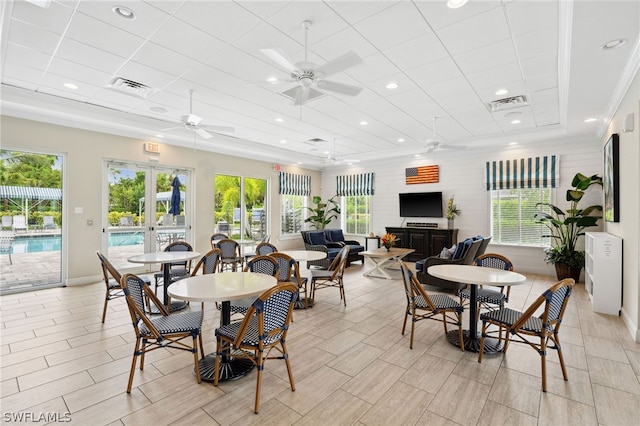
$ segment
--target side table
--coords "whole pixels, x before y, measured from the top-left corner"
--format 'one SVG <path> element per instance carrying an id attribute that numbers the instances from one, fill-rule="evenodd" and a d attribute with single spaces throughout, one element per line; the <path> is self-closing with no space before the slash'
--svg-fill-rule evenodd
<path id="1" fill-rule="evenodd" d="M 380 248 L 381 244 L 381 237 L 379 236 L 365 236 L 365 250 L 369 250 L 368 246 L 369 240 L 376 240 L 377 242 L 377 247 L 375 248 Z"/>

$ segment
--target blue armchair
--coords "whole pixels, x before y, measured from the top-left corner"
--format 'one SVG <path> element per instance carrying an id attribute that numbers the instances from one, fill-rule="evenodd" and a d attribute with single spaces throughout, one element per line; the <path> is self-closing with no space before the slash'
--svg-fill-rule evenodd
<path id="1" fill-rule="evenodd" d="M 327 257 L 323 259 L 315 261 L 307 261 L 307 269 L 311 266 L 317 266 L 323 269 L 328 269 L 328 268 L 341 249 L 342 245 L 338 243 L 333 243 L 326 240 L 324 231 L 320 230 L 314 230 L 310 231 L 301 231 L 302 238 L 305 246 L 305 250 L 320 251 L 326 253 Z"/>
<path id="2" fill-rule="evenodd" d="M 347 266 L 349 266 L 351 262 L 358 261 L 362 262 L 364 265 L 364 257 L 360 253 L 366 250 L 358 241 L 352 240 L 345 240 L 345 238 L 342 229 L 329 229 L 324 231 L 326 240 L 332 243 L 337 243 L 342 246 L 347 245 L 350 247 L 349 254 L 347 262 Z"/>

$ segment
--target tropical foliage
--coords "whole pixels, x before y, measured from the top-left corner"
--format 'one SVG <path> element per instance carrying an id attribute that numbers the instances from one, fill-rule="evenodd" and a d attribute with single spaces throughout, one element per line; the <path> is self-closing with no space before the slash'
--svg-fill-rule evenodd
<path id="1" fill-rule="evenodd" d="M 571 267 L 580 268 L 584 267 L 584 251 L 577 250 L 577 244 L 580 237 L 584 235 L 586 228 L 597 226 L 597 221 L 602 217 L 592 214 L 603 209 L 601 205 L 593 205 L 580 209 L 579 204 L 588 188 L 594 185 L 602 186 L 602 178 L 598 175 L 586 176 L 578 172 L 571 181 L 572 188 L 567 190 L 566 199 L 570 204 L 569 208 L 565 211 L 559 207 L 550 203 L 539 203 L 539 205 L 548 207 L 551 211 L 536 213 L 535 218 L 549 230 L 549 234 L 543 236 L 551 238 L 552 247 L 545 251 L 545 259 L 549 264 L 562 263 Z"/>
<path id="2" fill-rule="evenodd" d="M 313 196 L 312 202 L 316 207 L 306 207 L 310 212 L 310 216 L 305 219 L 305 222 L 309 222 L 315 229 L 320 230 L 324 229 L 333 219 L 338 217 L 341 212 L 340 207 L 337 201 L 335 201 L 336 196 L 331 197 L 327 202 L 323 202 L 321 196 Z"/>

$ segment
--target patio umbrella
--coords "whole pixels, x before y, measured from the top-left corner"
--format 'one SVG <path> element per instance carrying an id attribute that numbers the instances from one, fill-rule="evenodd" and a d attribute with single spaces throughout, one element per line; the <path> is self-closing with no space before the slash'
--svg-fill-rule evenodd
<path id="1" fill-rule="evenodd" d="M 180 187 L 181 183 L 178 177 L 179 176 L 175 176 L 171 184 L 173 188 L 171 196 L 171 206 L 169 210 L 169 214 L 173 214 L 175 216 L 180 215 L 180 208 L 181 198 Z"/>

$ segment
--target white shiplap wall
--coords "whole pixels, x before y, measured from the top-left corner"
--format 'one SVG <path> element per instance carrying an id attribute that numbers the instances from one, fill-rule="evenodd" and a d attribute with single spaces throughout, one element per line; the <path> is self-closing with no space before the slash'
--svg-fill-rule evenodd
<path id="1" fill-rule="evenodd" d="M 565 194 L 575 173 L 580 172 L 587 175 L 602 174 L 602 153 L 599 141 L 592 135 L 583 138 L 570 140 L 562 138 L 544 141 L 522 148 L 516 146 L 503 149 L 481 150 L 474 149 L 460 150 L 442 150 L 417 158 L 413 157 L 393 158 L 383 161 L 360 163 L 350 166 L 328 168 L 322 172 L 321 194 L 326 198 L 335 194 L 335 176 L 342 174 L 353 174 L 374 171 L 375 175 L 375 193 L 372 204 L 372 231 L 378 235 L 384 233 L 385 226 L 398 226 L 404 223 L 399 215 L 398 194 L 405 192 L 419 192 L 442 191 L 444 202 L 453 195 L 461 213 L 455 220 L 459 240 L 470 236 L 490 234 L 489 195 L 484 186 L 484 168 L 486 161 L 515 159 L 555 154 L 559 157 L 560 181 L 556 190 L 556 205 L 565 206 Z M 517 247 L 491 244 L 488 251 L 504 254 L 512 260 L 516 269 L 524 272 L 554 275 L 553 267 L 544 263 L 542 248 Z M 410 167 L 439 164 L 439 183 L 411 185 L 405 185 L 405 169 Z M 586 197 L 583 205 L 602 204 L 602 191 L 597 187 Z M 439 228 L 447 228 L 446 218 L 423 219 L 411 218 L 410 222 L 437 222 Z"/>

